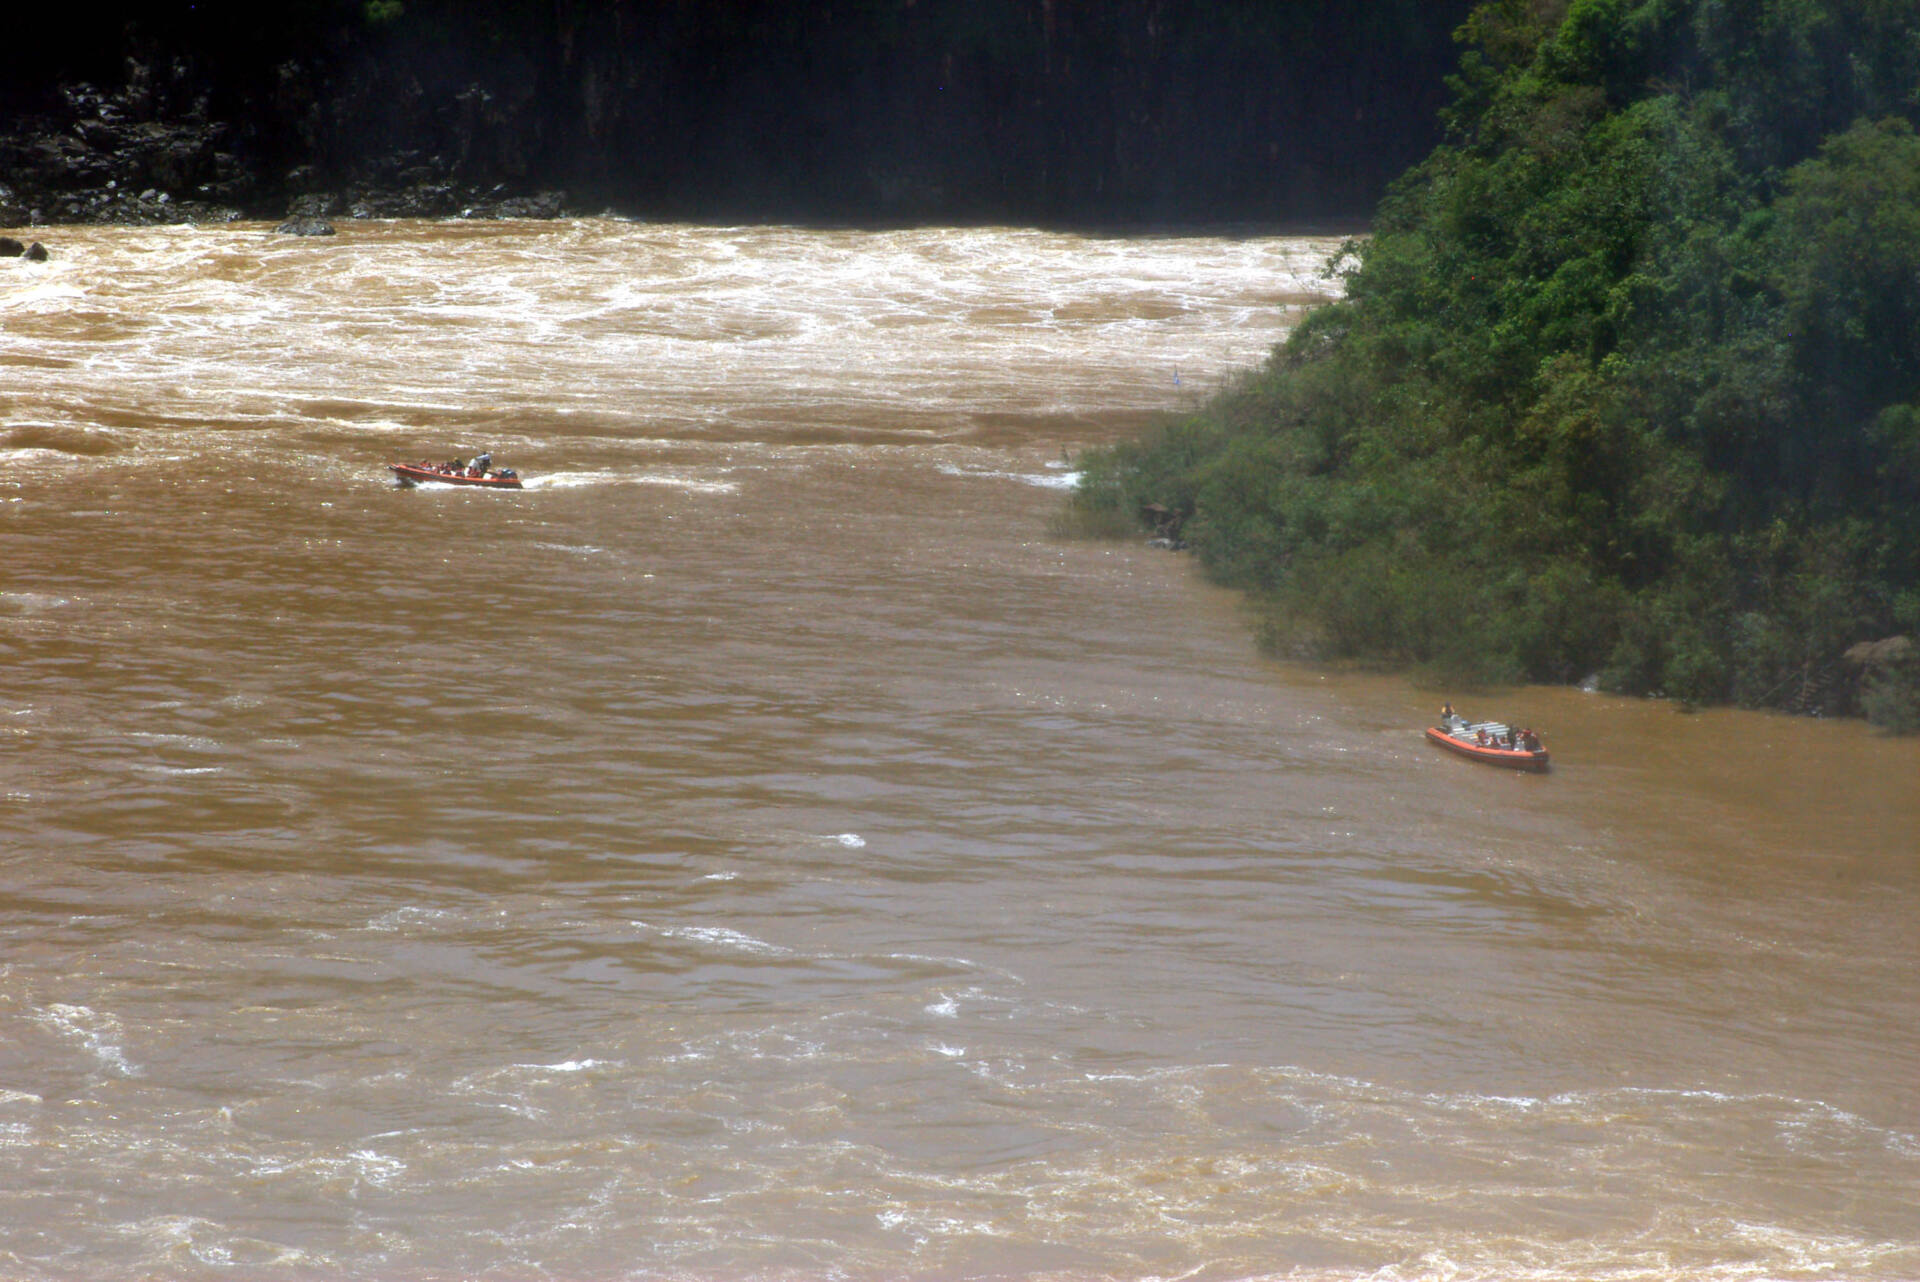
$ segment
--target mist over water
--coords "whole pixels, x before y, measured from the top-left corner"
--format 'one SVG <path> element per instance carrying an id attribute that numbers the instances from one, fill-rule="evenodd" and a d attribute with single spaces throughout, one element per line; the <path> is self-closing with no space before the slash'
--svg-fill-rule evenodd
<path id="1" fill-rule="evenodd" d="M 1010 229 L 855 232 L 580 223 L 353 225 L 324 243 L 243 228 L 65 229 L 49 265 L 0 264 L 0 1278 L 1914 1278 L 1920 1266 L 1920 747 L 1845 725 L 1524 689 L 1455 700 L 1543 728 L 1559 768 L 1522 778 L 1437 754 L 1418 733 L 1445 692 L 1261 661 L 1233 601 L 1168 552 L 1050 536 L 1077 449 L 1118 437 L 1256 363 L 1315 295 L 1336 242 L 1272 236 L 1092 238 Z M 487 450 L 528 479 L 522 493 L 394 489 L 384 464 Z"/>

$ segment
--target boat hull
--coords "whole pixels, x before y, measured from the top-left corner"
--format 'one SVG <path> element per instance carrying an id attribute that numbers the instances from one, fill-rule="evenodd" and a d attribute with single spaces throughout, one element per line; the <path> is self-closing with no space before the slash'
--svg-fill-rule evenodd
<path id="1" fill-rule="evenodd" d="M 1438 727 L 1428 727 L 1425 732 L 1427 739 L 1456 754 L 1484 764 L 1525 771 L 1544 772 L 1550 768 L 1550 754 L 1544 749 L 1532 751 L 1480 745 L 1474 741 L 1461 738 Z"/>
<path id="2" fill-rule="evenodd" d="M 402 487 L 432 484 L 474 487 L 479 488 L 520 490 L 523 486 L 520 478 L 491 475 L 478 477 L 410 464 L 389 464 L 389 470 L 394 473 Z"/>

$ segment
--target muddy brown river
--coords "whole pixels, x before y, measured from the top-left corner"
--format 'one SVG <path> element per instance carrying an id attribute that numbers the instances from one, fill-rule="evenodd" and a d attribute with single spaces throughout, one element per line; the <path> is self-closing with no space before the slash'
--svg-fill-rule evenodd
<path id="1" fill-rule="evenodd" d="M 1073 236 L 1018 229 L 828 231 L 582 222 L 344 225 L 334 239 L 279 238 L 262 227 L 40 230 L 53 262 L 0 261 L 0 1279 L 1106 1280 L 1912 1279 L 1920 1276 L 1920 746 L 1846 723 L 1672 707 L 1546 688 L 1471 695 L 1263 661 L 1234 602 L 1172 552 L 1054 535 L 1075 452 L 1195 400 L 1262 356 L 1315 296 L 1335 240 L 1264 235 Z M 1518 776 L 1445 756 L 1419 733 L 1446 698 L 1542 729 L 1557 770 Z M 384 464 L 489 450 L 528 481 L 520 493 L 395 488 Z"/>

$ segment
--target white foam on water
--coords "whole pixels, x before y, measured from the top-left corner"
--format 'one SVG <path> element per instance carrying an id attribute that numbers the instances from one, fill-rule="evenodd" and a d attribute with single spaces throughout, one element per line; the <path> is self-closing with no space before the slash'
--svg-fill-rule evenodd
<path id="1" fill-rule="evenodd" d="M 560 490 L 599 486 L 647 486 L 668 488 L 692 495 L 723 495 L 737 493 L 740 487 L 738 482 L 670 472 L 636 474 L 611 470 L 544 473 L 523 478 L 523 490 Z M 462 487 L 420 487 L 423 488 L 458 489 Z"/>
<path id="2" fill-rule="evenodd" d="M 587 486 L 618 483 L 618 475 L 610 472 L 551 472 L 523 478 L 523 488 L 529 490 L 581 488 Z"/>
<path id="3" fill-rule="evenodd" d="M 551 1064 L 514 1064 L 512 1068 L 534 1072 L 569 1074 L 583 1072 L 598 1068 L 623 1066 L 622 1062 L 588 1058 L 580 1060 L 569 1060 Z"/>
<path id="4" fill-rule="evenodd" d="M 408 1171 L 408 1164 L 401 1159 L 369 1149 L 352 1150 L 339 1165 L 351 1174 L 352 1178 L 359 1183 L 377 1189 L 388 1189 L 400 1181 Z"/>
<path id="5" fill-rule="evenodd" d="M 1079 484 L 1081 473 L 1077 471 L 1061 471 L 1042 473 L 1033 473 L 957 465 L 949 463 L 936 464 L 935 470 L 946 475 L 970 479 L 987 479 L 1008 480 L 1040 488 L 1065 491 L 1073 489 Z"/>
<path id="6" fill-rule="evenodd" d="M 926 1245 L 934 1239 L 959 1236 L 992 1238 L 1003 1236 L 1005 1231 L 1001 1226 L 985 1220 L 965 1220 L 933 1210 L 916 1208 L 911 1210 L 895 1208 L 877 1213 L 876 1220 L 883 1229 L 904 1232 L 913 1238 L 917 1244 Z"/>
<path id="7" fill-rule="evenodd" d="M 4 461 L 10 467 L 24 468 L 41 463 L 56 465 L 74 460 L 75 456 L 73 451 L 47 446 L 8 446 L 0 449 L 0 461 Z"/>
<path id="8" fill-rule="evenodd" d="M 105 1070 L 122 1077 L 140 1076 L 142 1069 L 128 1059 L 122 1045 L 123 1031 L 119 1020 L 110 1014 L 99 1013 L 84 1005 L 54 1003 L 40 1009 L 35 1018 L 69 1040 L 79 1043 Z"/>
<path id="9" fill-rule="evenodd" d="M 368 921 L 363 928 L 368 931 L 389 932 L 408 930 L 424 927 L 431 928 L 443 927 L 458 922 L 458 914 L 451 910 L 408 905 L 388 911 Z"/>
<path id="10" fill-rule="evenodd" d="M 814 232 L 786 227 L 704 228 L 577 220 L 552 226 L 497 229 L 481 262 L 464 236 L 421 235 L 400 224 L 359 226 L 347 248 L 285 245 L 223 228 L 91 234 L 88 253 L 9 300 L 10 315 L 50 361 L 76 363 L 113 381 L 118 402 L 181 422 L 280 424 L 310 404 L 311 422 L 370 439 L 525 419 L 530 440 L 556 415 L 685 425 L 689 437 L 713 423 L 778 439 L 799 408 L 808 422 L 876 423 L 875 407 L 896 407 L 902 432 L 966 433 L 979 412 L 1079 416 L 1121 400 L 1165 409 L 1262 358 L 1298 312 L 1280 296 L 1333 298 L 1341 285 L 1321 269 L 1333 238 L 1144 236 L 1103 238 L 1016 229 Z M 49 422 L 78 406 L 63 364 L 19 372 Z M 531 490 L 608 482 L 590 473 L 545 477 L 520 458 Z M 658 481 L 692 492 L 729 492 L 728 483 L 697 477 Z M 83 307 L 105 323 L 82 335 L 62 320 Z M 742 381 L 752 384 L 758 407 L 740 410 Z M 211 438 L 213 449 L 249 448 L 243 440 Z"/>
<path id="11" fill-rule="evenodd" d="M 738 493 L 740 487 L 739 482 L 712 480 L 673 474 L 649 474 L 627 478 L 626 484 L 661 486 L 692 494 L 717 495 Z"/>
<path id="12" fill-rule="evenodd" d="M 844 847 L 852 849 L 862 849 L 868 844 L 863 837 L 856 833 L 847 832 L 834 835 L 829 839 Z"/>
<path id="13" fill-rule="evenodd" d="M 633 919 L 629 924 L 645 932 L 676 941 L 687 941 L 732 952 L 769 957 L 788 957 L 796 955 L 792 949 L 765 941 L 730 928 L 702 926 L 660 926 Z"/>
<path id="14" fill-rule="evenodd" d="M 319 415 L 316 420 L 337 429 L 376 436 L 383 435 L 419 435 L 421 430 L 418 424 L 387 418 L 329 415 Z M 345 401 L 340 403 L 376 405 L 386 408 L 385 403 L 369 401 Z M 412 461 L 396 459 L 395 462 Z"/>
<path id="15" fill-rule="evenodd" d="M 220 746 L 216 741 L 205 736 L 174 733 L 130 731 L 123 736 L 129 739 L 198 751 L 214 750 Z M 150 705 L 162 708 L 175 708 L 182 706 L 176 701 Z"/>
<path id="16" fill-rule="evenodd" d="M 716 927 L 667 928 L 663 933 L 672 938 L 687 939 L 731 950 L 766 956 L 792 956 L 791 949 L 764 941 L 733 929 Z"/>

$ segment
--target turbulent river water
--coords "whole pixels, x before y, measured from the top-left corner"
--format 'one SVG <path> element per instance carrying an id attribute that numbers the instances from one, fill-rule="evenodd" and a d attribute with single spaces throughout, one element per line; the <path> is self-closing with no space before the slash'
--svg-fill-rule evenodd
<path id="1" fill-rule="evenodd" d="M 1077 449 L 1125 434 L 1257 361 L 1314 296 L 1335 241 L 1263 235 L 1092 237 L 1003 228 L 870 232 L 584 222 L 348 225 L 325 241 L 235 228 L 45 229 L 51 263 L 0 262 L 0 1269 L 7 1279 L 1831 1279 L 1920 1277 L 1920 748 L 1861 727 L 1525 688 L 1460 702 L 1541 728 L 1558 769 L 1523 777 L 1443 756 L 1419 736 L 1446 691 L 1261 661 L 1235 604 L 1175 553 L 1051 534 Z M 383 465 L 487 449 L 529 480 L 522 493 L 395 488 Z"/>

